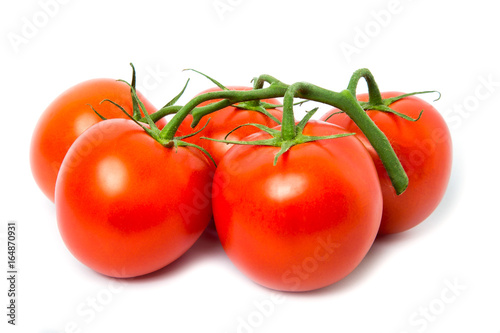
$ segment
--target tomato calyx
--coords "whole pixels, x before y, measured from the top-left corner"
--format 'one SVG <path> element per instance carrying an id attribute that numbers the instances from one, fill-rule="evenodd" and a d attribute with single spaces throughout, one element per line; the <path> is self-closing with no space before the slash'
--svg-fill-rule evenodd
<path id="1" fill-rule="evenodd" d="M 269 109 L 273 109 L 285 106 L 283 104 L 279 104 L 279 105 L 268 103 L 259 100 L 257 101 L 253 101 L 243 102 L 233 105 L 235 107 L 239 109 L 245 110 L 249 110 L 259 112 L 265 115 L 271 119 L 278 124 L 282 122 L 266 110 Z M 307 100 L 301 100 L 293 105 L 301 105 L 309 101 Z"/>
<path id="2" fill-rule="evenodd" d="M 177 151 L 177 147 L 190 147 L 198 149 L 206 155 L 216 167 L 216 164 L 213 158 L 208 151 L 207 151 L 202 147 L 195 144 L 183 141 L 185 139 L 198 134 L 200 132 L 208 125 L 208 121 L 201 129 L 191 134 L 180 136 L 175 136 L 171 138 L 165 138 L 161 135 L 162 131 L 156 126 L 153 116 L 148 114 L 143 103 L 138 97 L 134 86 L 123 80 L 119 80 L 130 86 L 134 110 L 134 114 L 140 114 L 142 118 L 136 119 L 137 117 L 132 116 L 120 105 L 106 98 L 103 102 L 110 102 L 116 106 L 131 120 L 139 126 L 150 136 L 156 141 L 166 148 L 173 148 Z M 173 105 L 183 94 L 190 80 L 188 80 L 181 92 L 164 106 L 161 110 L 176 110 L 175 113 L 182 107 Z M 106 119 L 94 109 L 95 113 L 104 120 Z M 157 121 L 163 117 L 155 117 L 156 121 Z"/>
<path id="3" fill-rule="evenodd" d="M 420 92 L 416 92 L 404 94 L 395 97 L 384 99 L 382 99 L 382 104 L 376 104 L 370 101 L 366 102 L 358 101 L 363 109 L 366 111 L 369 110 L 374 110 L 391 113 L 397 116 L 406 120 L 414 122 L 419 120 L 422 115 L 424 110 L 421 110 L 419 114 L 415 119 L 411 117 L 402 113 L 396 111 L 390 107 L 391 104 L 406 97 L 421 94 L 431 93 L 438 92 L 439 96 L 436 100 L 440 98 L 440 93 L 437 91 L 422 91 Z"/>
<path id="4" fill-rule="evenodd" d="M 131 83 L 121 79 L 116 81 L 122 82 L 130 86 L 130 91 L 132 98 L 132 102 L 133 112 L 131 117 L 135 120 L 142 123 L 148 123 L 145 113 L 149 115 L 151 120 L 155 123 L 167 115 L 174 114 L 183 107 L 182 106 L 174 105 L 180 98 L 184 93 L 189 83 L 190 79 L 188 79 L 182 90 L 171 100 L 160 109 L 155 112 L 151 114 L 147 113 L 143 103 L 141 108 L 139 99 L 133 96 L 136 95 L 136 71 L 134 66 L 131 62 L 130 65 L 132 68 L 132 78 Z M 123 112 L 130 116 L 130 114 L 124 110 L 124 108 L 110 99 L 103 99 L 100 103 L 108 102 L 113 104 L 119 108 Z M 100 114 L 90 105 L 92 109 L 102 120 L 106 120 L 107 118 Z"/>
<path id="5" fill-rule="evenodd" d="M 441 95 L 440 92 L 434 90 L 415 92 L 404 94 L 390 98 L 383 99 L 377 84 L 372 73 L 365 67 L 354 72 L 352 76 L 347 89 L 355 96 L 358 83 L 361 78 L 364 78 L 368 86 L 369 102 L 362 101 L 358 101 L 364 111 L 370 110 L 374 110 L 391 113 L 406 120 L 414 122 L 419 120 L 423 113 L 422 109 L 419 114 L 415 119 L 402 113 L 396 111 L 390 107 L 390 105 L 403 98 L 415 95 L 431 93 L 438 93 L 439 95 L 435 101 L 440 99 Z M 343 111 L 339 111 L 329 116 L 326 120 L 327 120 L 332 116 L 339 113 L 343 113 Z"/>
<path id="6" fill-rule="evenodd" d="M 317 112 L 318 108 L 315 108 L 307 113 L 305 117 L 295 126 L 295 134 L 293 138 L 284 140 L 282 131 L 260 124 L 250 123 L 241 125 L 230 131 L 226 136 L 226 138 L 235 131 L 243 127 L 248 126 L 256 127 L 272 136 L 272 138 L 263 140 L 245 141 L 221 140 L 205 137 L 200 138 L 203 139 L 230 144 L 249 145 L 272 146 L 281 148 L 274 158 L 273 165 L 276 165 L 279 157 L 288 151 L 294 146 L 297 145 L 320 140 L 333 139 L 348 136 L 355 135 L 355 133 L 349 133 L 326 136 L 314 136 L 304 135 L 303 131 L 306 125 L 313 115 Z"/>
<path id="7" fill-rule="evenodd" d="M 99 104 L 104 104 L 102 103 L 109 102 L 117 107 L 130 118 L 137 121 L 144 119 L 143 114 L 139 106 L 140 99 L 132 98 L 132 115 L 129 114 L 122 106 L 115 102 L 109 99 L 102 100 Z M 131 83 L 121 79 L 115 81 L 126 83 L 130 88 L 130 93 L 132 97 L 136 93 L 136 71 L 134 65 L 130 63 L 132 70 L 132 76 Z M 94 107 L 89 104 L 94 113 L 103 120 L 108 120 L 105 116 L 96 111 Z M 145 106 L 142 110 L 145 114 L 146 112 Z"/>
<path id="8" fill-rule="evenodd" d="M 270 118 L 278 124 L 282 124 L 280 123 L 282 122 L 266 110 L 269 109 L 274 109 L 274 108 L 282 106 L 283 105 L 276 105 L 259 101 L 256 102 L 258 103 L 253 103 L 256 101 L 247 101 L 249 102 L 244 102 L 232 105 L 238 109 L 247 110 L 258 112 L 263 114 Z"/>

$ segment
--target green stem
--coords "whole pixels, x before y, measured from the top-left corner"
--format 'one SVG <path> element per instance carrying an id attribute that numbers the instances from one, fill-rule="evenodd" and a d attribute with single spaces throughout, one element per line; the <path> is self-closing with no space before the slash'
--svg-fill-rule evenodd
<path id="1" fill-rule="evenodd" d="M 177 113 L 184 106 L 172 106 L 164 107 L 161 109 L 150 115 L 151 119 L 155 122 L 168 115 Z M 227 106 L 228 106 L 226 102 L 221 101 L 216 103 L 201 107 L 197 107 L 193 109 L 192 113 L 194 112 L 204 114 L 209 114 Z M 146 122 L 144 117 L 138 121 Z"/>
<path id="2" fill-rule="evenodd" d="M 281 83 L 273 83 L 270 87 L 256 90 L 240 91 L 230 90 L 211 92 L 197 96 L 191 100 L 176 113 L 176 114 L 164 128 L 160 135 L 162 139 L 171 140 L 174 138 L 178 128 L 184 119 L 192 112 L 193 118 L 192 127 L 196 126 L 203 117 L 213 112 L 222 108 L 233 104 L 252 100 L 274 98 L 283 96 L 288 86 Z M 194 110 L 196 106 L 206 101 L 213 100 L 215 99 L 223 99 L 221 101 L 211 104 L 210 107 L 198 108 Z"/>
<path id="3" fill-rule="evenodd" d="M 268 83 L 278 85 L 286 85 L 277 79 L 269 75 L 265 74 L 253 79 L 254 84 L 253 85 L 253 89 L 256 90 L 263 89 L 264 83 Z M 255 100 L 251 100 L 247 102 L 249 106 L 258 107 L 262 104 L 261 100 L 257 99 Z M 277 97 L 282 97 L 280 96 L 274 96 Z M 276 122 L 276 119 L 272 119 L 275 120 Z"/>
<path id="4" fill-rule="evenodd" d="M 353 96 L 356 96 L 356 90 L 360 79 L 363 78 L 366 80 L 368 86 L 369 98 L 369 103 L 372 105 L 382 105 L 383 102 L 380 91 L 372 73 L 366 68 L 362 68 L 354 72 L 350 80 L 347 90 L 350 91 Z"/>
<path id="5" fill-rule="evenodd" d="M 267 83 L 271 84 L 287 86 L 284 83 L 272 76 L 270 75 L 264 74 L 254 79 L 254 87 L 253 85 L 254 90 L 261 89 L 263 88 L 264 83 Z"/>
<path id="6" fill-rule="evenodd" d="M 226 99 L 221 100 L 202 107 L 197 107 L 192 110 L 191 113 L 193 116 L 193 120 L 191 126 L 192 128 L 196 127 L 203 117 L 212 113 L 219 110 L 232 105 L 233 103 L 231 99 L 226 98 Z M 228 91 L 230 90 L 225 90 Z"/>
<path id="7" fill-rule="evenodd" d="M 333 106 L 343 110 L 357 125 L 367 138 L 379 156 L 388 173 L 395 190 L 399 194 L 403 192 L 408 185 L 408 178 L 388 139 L 369 117 L 356 99 L 356 88 L 360 78 L 364 77 L 368 83 L 370 94 L 370 102 L 376 103 L 379 98 L 382 104 L 379 90 L 371 73 L 366 69 L 362 69 L 355 72 L 348 85 L 348 89 L 341 92 L 335 92 L 307 83 L 300 82 L 289 86 L 268 75 L 263 75 L 256 79 L 253 90 L 244 91 L 226 90 L 206 93 L 193 98 L 184 107 L 174 106 L 163 108 L 157 115 L 153 114 L 152 119 L 156 120 L 175 111 L 175 115 L 159 134 L 159 139 L 167 142 L 173 140 L 179 126 L 190 113 L 194 116 L 192 126 L 194 128 L 204 116 L 223 108 L 237 103 L 270 98 L 284 97 L 284 104 L 282 128 L 281 133 L 282 151 L 286 151 L 285 144 L 293 145 L 299 135 L 295 122 L 293 111 L 294 97 L 304 98 Z M 201 103 L 216 99 L 221 101 L 202 107 L 196 107 Z M 271 83 L 269 87 L 263 88 L 265 82 Z"/>
<path id="8" fill-rule="evenodd" d="M 295 96 L 299 94 L 304 87 L 308 85 L 307 83 L 295 83 L 290 86 L 287 90 L 284 96 L 283 103 L 283 108 L 282 131 L 282 139 L 285 141 L 290 141 L 294 139 L 297 135 L 295 123 L 295 119 L 293 109 Z"/>
<path id="9" fill-rule="evenodd" d="M 284 123 L 287 117 L 286 112 L 290 113 L 290 98 L 297 97 L 305 98 L 330 105 L 343 110 L 356 124 L 364 134 L 379 156 L 384 166 L 388 173 L 397 194 L 401 194 L 408 187 L 408 178 L 405 171 L 386 136 L 375 124 L 362 108 L 350 90 L 345 90 L 339 93 L 335 92 L 307 83 L 296 83 L 289 87 L 285 96 L 285 104 L 284 111 L 282 136 L 288 136 L 291 127 L 289 123 Z M 288 125 L 288 129 L 284 128 Z"/>
<path id="10" fill-rule="evenodd" d="M 183 106 L 166 106 L 155 112 L 151 114 L 150 115 L 151 121 L 156 122 L 164 117 L 168 115 L 177 113 L 182 107 Z M 142 122 L 147 123 L 145 116 L 138 121 Z"/>

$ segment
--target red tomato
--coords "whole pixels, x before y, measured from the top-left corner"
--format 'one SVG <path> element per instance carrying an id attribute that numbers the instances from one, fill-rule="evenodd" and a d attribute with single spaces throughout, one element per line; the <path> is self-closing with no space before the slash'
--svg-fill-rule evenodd
<path id="1" fill-rule="evenodd" d="M 89 127 L 102 120 L 94 113 L 89 104 L 93 106 L 101 115 L 107 118 L 127 118 L 116 106 L 107 102 L 100 104 L 104 99 L 109 99 L 121 105 L 126 111 L 132 115 L 133 111 L 130 87 L 123 82 L 111 79 L 94 79 L 77 84 L 60 95 L 51 103 L 41 116 L 32 136 L 30 156 L 31 167 L 34 178 L 41 190 L 50 200 L 54 202 L 54 191 L 57 175 L 61 164 L 66 153 L 75 140 Z M 149 114 L 155 112 L 156 108 L 147 101 L 139 92 L 139 97 L 144 104 Z M 164 127 L 165 119 L 157 123 L 159 127 Z"/>
<path id="2" fill-rule="evenodd" d="M 261 124 L 272 128 L 278 124 L 270 118 L 259 112 L 241 109 L 231 106 L 222 109 L 204 117 L 197 126 L 193 130 L 190 126 L 193 119 L 190 114 L 184 121 L 179 129 L 181 133 L 186 134 L 195 132 L 204 127 L 208 119 L 210 120 L 206 128 L 198 134 L 192 137 L 185 139 L 185 141 L 196 144 L 206 149 L 212 156 L 217 165 L 232 145 L 203 139 L 200 137 L 207 137 L 215 139 L 224 140 L 226 135 L 232 130 L 243 124 L 252 123 Z M 256 127 L 250 126 L 246 126 L 239 129 L 228 136 L 227 140 L 239 140 L 251 134 L 260 131 Z M 277 109 L 268 109 L 267 111 L 279 120 L 282 121 L 282 111 Z M 281 105 L 279 101 L 275 99 L 266 99 L 262 101 L 270 104 Z M 236 86 L 227 88 L 231 90 L 250 90 L 253 88 Z M 217 87 L 206 90 L 200 94 L 216 91 L 222 91 Z M 221 100 L 211 100 L 200 104 L 199 106 L 204 106 Z"/>
<path id="3" fill-rule="evenodd" d="M 383 166 L 378 155 L 365 137 L 351 119 L 344 114 L 338 114 L 331 117 L 328 122 L 339 125 L 350 132 L 356 132 L 358 137 L 369 151 L 376 165 L 382 189 L 384 202 L 383 215 L 379 234 L 386 234 L 398 233 L 409 229 L 424 221 L 436 208 L 444 195 L 450 176 L 452 160 L 452 143 L 448 128 L 444 120 L 437 110 L 423 100 L 414 96 L 402 98 L 389 106 L 393 109 L 415 119 L 424 110 L 420 119 L 414 122 L 402 118 L 393 114 L 379 111 L 366 111 L 369 116 L 388 138 L 409 177 L 409 186 L 403 194 L 397 195 Z M 398 92 L 387 92 L 382 94 L 382 98 L 390 98 L 403 94 Z M 368 101 L 368 94 L 357 95 L 359 101 Z M 332 110 L 320 119 L 325 119 L 332 113 L 339 110 Z"/>
<path id="4" fill-rule="evenodd" d="M 245 274 L 254 281 L 269 288 L 286 291 L 304 291 L 316 289 L 329 285 L 347 276 L 363 259 L 377 235 L 382 211 L 382 197 L 375 166 L 366 150 L 356 137 L 352 136 L 297 145 L 281 156 L 274 167 L 273 158 L 280 148 L 265 146 L 235 146 L 228 151 L 216 170 L 213 189 L 213 210 L 216 227 L 223 247 L 231 261 Z M 305 126 L 304 134 L 318 136 L 346 133 L 343 129 L 324 122 L 311 121 Z M 262 132 L 246 137 L 247 141 L 269 139 L 268 134 Z"/>
<path id="5" fill-rule="evenodd" d="M 114 277 L 132 277 L 146 274 L 162 268 L 182 255 L 199 237 L 211 219 L 211 192 L 213 167 L 199 150 L 189 147 L 165 148 L 132 121 L 123 119 L 110 119 L 93 126 L 80 136 L 71 147 L 62 164 L 57 181 L 55 198 L 58 226 L 63 239 L 70 252 L 82 263 L 100 273 Z"/>

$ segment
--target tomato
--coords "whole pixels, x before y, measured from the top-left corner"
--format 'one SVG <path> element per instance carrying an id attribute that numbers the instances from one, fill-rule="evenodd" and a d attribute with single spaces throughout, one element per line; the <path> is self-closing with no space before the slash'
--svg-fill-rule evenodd
<path id="1" fill-rule="evenodd" d="M 224 249 L 232 262 L 253 281 L 269 288 L 284 291 L 304 291 L 316 289 L 332 284 L 348 275 L 363 259 L 373 243 L 379 227 L 382 210 L 382 195 L 375 167 L 367 151 L 354 135 L 330 140 L 322 140 L 294 146 L 279 158 L 277 164 L 273 166 L 274 155 L 280 151 L 279 147 L 237 145 L 231 148 L 222 159 L 215 173 L 213 191 L 213 211 L 217 231 Z M 323 122 L 311 120 L 304 129 L 304 135 L 319 136 L 347 133 L 342 128 Z M 246 141 L 270 139 L 270 134 L 260 132 L 247 137 Z"/>
<path id="2" fill-rule="evenodd" d="M 378 156 L 366 138 L 353 121 L 344 114 L 338 114 L 331 117 L 328 122 L 339 125 L 348 131 L 357 133 L 357 137 L 361 140 L 370 153 L 376 165 L 382 189 L 384 204 L 382 221 L 379 234 L 391 234 L 401 232 L 414 227 L 426 219 L 436 208 L 443 197 L 449 181 L 452 161 L 452 144 L 449 130 L 443 118 L 436 109 L 426 102 L 414 96 L 409 96 L 393 103 L 389 106 L 396 111 L 416 119 L 423 109 L 422 117 L 414 122 L 402 118 L 393 114 L 384 112 L 371 110 L 367 111 L 368 115 L 388 138 L 409 178 L 409 185 L 405 192 L 398 196 L 392 186 L 388 176 Z M 387 92 L 382 94 L 382 99 L 403 95 L 398 92 Z M 368 101 L 368 94 L 357 95 L 359 101 Z M 325 119 L 332 113 L 339 110 L 332 110 L 320 119 Z"/>
<path id="3" fill-rule="evenodd" d="M 93 106 L 101 115 L 107 118 L 126 118 L 122 111 L 112 104 L 107 102 L 100 104 L 104 99 L 109 99 L 121 105 L 131 115 L 133 108 L 130 87 L 123 82 L 111 79 L 94 79 L 83 82 L 72 87 L 61 94 L 50 104 L 41 116 L 37 124 L 32 137 L 30 155 L 31 169 L 35 180 L 42 191 L 50 200 L 54 202 L 54 191 L 57 175 L 61 164 L 66 153 L 78 136 L 91 126 L 101 121 L 88 104 Z M 148 114 L 157 110 L 138 92 L 139 97 L 144 104 Z M 164 127 L 165 119 L 157 123 L 159 127 Z"/>
<path id="4" fill-rule="evenodd" d="M 213 173 L 214 168 L 198 149 L 187 147 L 167 148 L 161 145 L 130 119 L 110 119 L 92 126 L 74 142 L 63 161 L 56 184 L 55 200 L 58 225 L 63 240 L 70 251 L 80 262 L 102 274 L 114 277 L 133 277 L 143 275 L 162 268 L 182 255 L 199 237 L 208 224 L 212 216 L 210 199 Z"/>
<path id="5" fill-rule="evenodd" d="M 190 115 L 185 119 L 179 129 L 180 132 L 186 134 L 196 132 L 204 127 L 208 119 L 210 119 L 208 125 L 201 132 L 194 136 L 186 139 L 185 141 L 199 145 L 208 151 L 211 155 L 216 163 L 218 164 L 224 155 L 233 145 L 199 138 L 206 137 L 215 139 L 224 140 L 227 134 L 234 129 L 242 124 L 253 123 L 261 124 L 270 127 L 278 125 L 275 121 L 260 112 L 241 109 L 236 107 L 230 106 L 204 117 L 198 125 L 193 129 L 189 126 L 194 118 Z M 245 126 L 232 133 L 227 138 L 227 140 L 239 140 L 260 130 L 252 126 Z M 282 111 L 277 109 L 268 109 L 267 111 L 279 120 L 282 121 Z M 276 105 L 282 105 L 277 99 L 265 99 L 263 102 Z M 231 90 L 250 90 L 253 88 L 236 86 L 227 88 Z M 222 91 L 217 87 L 206 90 L 200 94 L 216 91 Z M 200 104 L 199 106 L 204 106 L 221 100 L 211 100 Z"/>

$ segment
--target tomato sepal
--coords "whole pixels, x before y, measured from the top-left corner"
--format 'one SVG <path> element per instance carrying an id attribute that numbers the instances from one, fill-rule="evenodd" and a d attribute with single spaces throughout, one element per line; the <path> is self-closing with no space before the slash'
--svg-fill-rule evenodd
<path id="1" fill-rule="evenodd" d="M 225 91 L 229 91 L 229 89 L 219 82 L 211 77 L 199 71 L 194 69 L 189 68 L 187 69 L 182 70 L 185 71 L 192 71 L 203 76 L 208 79 L 217 86 L 221 89 Z"/>
<path id="2" fill-rule="evenodd" d="M 107 118 L 101 115 L 91 104 L 87 104 L 98 117 L 102 120 L 107 120 Z M 120 106 L 119 106 L 120 108 L 122 107 Z M 126 114 L 126 111 L 125 112 Z"/>
<path id="3" fill-rule="evenodd" d="M 422 115 L 424 110 L 421 110 L 419 114 L 416 118 L 413 118 L 402 113 L 398 112 L 391 108 L 385 105 L 372 105 L 371 103 L 367 102 L 360 102 L 358 101 L 363 109 L 366 111 L 369 110 L 374 110 L 391 113 L 397 116 L 406 120 L 414 122 L 419 120 L 420 119 Z"/>
<path id="4" fill-rule="evenodd" d="M 183 88 L 178 95 L 177 95 L 171 100 L 166 104 L 164 105 L 162 109 L 165 108 L 167 108 L 174 105 L 182 96 L 184 93 L 190 81 L 190 79 L 188 79 L 185 84 Z"/>
<path id="5" fill-rule="evenodd" d="M 177 151 L 177 147 L 190 147 L 195 148 L 199 150 L 207 156 L 211 161 L 214 165 L 216 168 L 217 166 L 217 165 L 215 161 L 211 155 L 207 150 L 200 146 L 195 144 L 184 141 L 179 140 L 175 139 L 177 140 L 173 140 L 176 151 Z"/>
<path id="6" fill-rule="evenodd" d="M 259 100 L 258 105 L 252 105 L 253 100 L 248 102 L 243 102 L 238 104 L 232 105 L 238 109 L 248 110 L 258 112 L 263 114 L 270 118 L 278 124 L 281 124 L 281 121 L 274 116 L 265 109 L 269 108 L 272 109 L 280 106 L 276 105 L 275 105 L 267 103 L 261 102 Z"/>
<path id="7" fill-rule="evenodd" d="M 132 116 L 134 120 L 142 119 L 142 115 L 137 101 L 134 97 L 132 100 L 133 112 L 133 116 Z M 136 71 L 134 66 L 131 62 L 130 65 L 132 68 L 132 78 L 130 86 L 132 96 L 133 95 L 135 94 L 136 84 Z M 125 82 L 122 80 L 117 80 L 120 81 Z"/>

